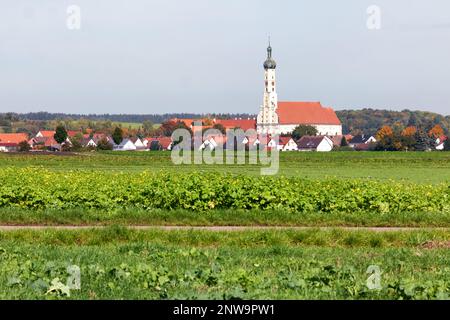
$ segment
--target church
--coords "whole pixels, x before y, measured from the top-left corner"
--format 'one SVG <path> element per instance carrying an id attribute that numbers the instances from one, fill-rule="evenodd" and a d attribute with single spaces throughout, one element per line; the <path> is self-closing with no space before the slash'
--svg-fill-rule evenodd
<path id="1" fill-rule="evenodd" d="M 257 131 L 261 134 L 289 134 L 299 125 L 309 125 L 314 127 L 318 130 L 318 135 L 329 135 L 331 136 L 342 135 L 342 125 L 336 114 L 332 108 L 323 107 L 320 102 L 288 102 L 278 101 L 277 90 L 276 69 L 277 65 L 275 61 L 272 57 L 272 48 L 269 43 L 267 50 L 267 58 L 264 64 L 265 84 L 263 101 L 257 119 Z"/>

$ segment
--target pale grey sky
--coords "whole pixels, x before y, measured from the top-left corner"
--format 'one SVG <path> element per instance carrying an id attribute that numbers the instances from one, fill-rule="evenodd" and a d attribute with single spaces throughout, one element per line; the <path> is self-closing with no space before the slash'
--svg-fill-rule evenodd
<path id="1" fill-rule="evenodd" d="M 277 63 L 279 100 L 319 101 L 336 109 L 372 107 L 399 110 L 407 108 L 450 114 L 450 0 L 343 0 L 339 1 L 325 0 L 112 0 L 2 0 L 0 6 L 0 112 L 14 111 L 21 112 L 39 111 L 81 113 L 241 112 L 257 113 L 262 100 L 263 86 L 263 62 L 265 58 L 268 33 L 272 39 L 273 55 Z M 78 5 L 81 10 L 81 30 L 69 30 L 66 25 L 68 5 Z M 368 6 L 374 4 L 381 8 L 381 30 L 369 30 L 366 25 Z"/>

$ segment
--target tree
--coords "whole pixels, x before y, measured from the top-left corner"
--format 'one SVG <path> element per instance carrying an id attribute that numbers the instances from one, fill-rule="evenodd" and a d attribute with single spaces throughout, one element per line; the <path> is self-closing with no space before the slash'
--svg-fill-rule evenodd
<path id="1" fill-rule="evenodd" d="M 111 150 L 113 149 L 113 145 L 110 143 L 106 137 L 104 137 L 98 141 L 97 146 L 97 150 Z"/>
<path id="2" fill-rule="evenodd" d="M 402 131 L 401 136 L 401 143 L 404 149 L 409 150 L 415 149 L 414 148 L 414 146 L 416 142 L 415 137 L 415 136 L 417 132 L 417 128 L 414 126 L 409 126 Z"/>
<path id="3" fill-rule="evenodd" d="M 192 136 L 192 130 L 186 126 L 185 122 L 169 120 L 162 123 L 161 127 L 159 128 L 157 133 L 162 136 L 165 136 L 170 137 L 175 130 L 180 128 L 188 130 Z"/>
<path id="4" fill-rule="evenodd" d="M 304 125 L 300 125 L 296 127 L 292 133 L 292 138 L 295 140 L 299 140 L 301 137 L 306 136 L 313 136 L 317 135 L 318 132 L 316 128 L 312 126 Z"/>
<path id="5" fill-rule="evenodd" d="M 151 135 L 154 131 L 154 126 L 153 122 L 149 120 L 145 120 L 142 125 L 143 131 L 145 136 L 146 135 Z"/>
<path id="6" fill-rule="evenodd" d="M 389 126 L 385 125 L 378 131 L 376 135 L 377 143 L 375 149 L 380 151 L 384 150 L 389 151 L 395 151 L 400 150 L 402 146 L 399 138 L 396 134 L 395 136 L 393 129 Z"/>
<path id="7" fill-rule="evenodd" d="M 341 147 L 347 147 L 348 145 L 347 138 L 346 140 L 345 136 L 342 136 L 341 143 Z"/>
<path id="8" fill-rule="evenodd" d="M 450 140 L 448 137 L 447 139 L 444 143 L 444 150 L 446 151 L 450 151 Z"/>
<path id="9" fill-rule="evenodd" d="M 72 147 L 71 150 L 74 151 L 81 151 L 83 147 L 82 143 L 83 139 L 83 135 L 81 133 L 77 133 L 74 137 L 71 138 Z"/>
<path id="10" fill-rule="evenodd" d="M 410 137 L 415 135 L 417 131 L 417 128 L 414 126 L 409 126 L 407 127 L 403 130 L 401 134 L 406 137 Z"/>
<path id="11" fill-rule="evenodd" d="M 54 135 L 54 138 L 57 143 L 62 144 L 67 139 L 68 135 L 66 130 L 64 126 L 60 125 L 58 127 L 57 125 L 56 131 Z"/>
<path id="12" fill-rule="evenodd" d="M 440 125 L 438 124 L 437 123 L 428 133 L 428 135 L 432 138 L 437 139 L 443 136 L 444 135 L 444 131 Z"/>
<path id="13" fill-rule="evenodd" d="M 120 127 L 116 127 L 112 135 L 113 140 L 115 144 L 119 145 L 123 140 L 123 132 L 121 128 Z"/>
<path id="14" fill-rule="evenodd" d="M 27 141 L 23 141 L 18 144 L 19 149 L 18 147 L 19 152 L 26 152 L 30 151 L 31 148 L 28 142 Z"/>
<path id="15" fill-rule="evenodd" d="M 226 130 L 224 126 L 221 124 L 216 124 L 211 128 L 219 130 L 222 134 L 226 134 Z"/>
<path id="16" fill-rule="evenodd" d="M 416 134 L 415 135 L 415 141 L 416 141 L 414 145 L 415 150 L 420 151 L 426 151 L 431 149 L 432 143 L 432 142 L 429 136 L 422 130 L 418 130 Z"/>

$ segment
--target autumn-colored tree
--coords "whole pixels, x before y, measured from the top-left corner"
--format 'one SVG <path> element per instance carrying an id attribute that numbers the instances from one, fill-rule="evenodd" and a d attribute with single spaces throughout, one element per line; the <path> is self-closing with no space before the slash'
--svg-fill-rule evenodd
<path id="1" fill-rule="evenodd" d="M 178 121 L 169 120 L 162 123 L 162 124 L 159 129 L 158 127 L 157 133 L 158 135 L 170 137 L 175 130 L 178 129 L 182 128 L 188 130 L 192 135 L 192 130 L 186 126 L 184 122 Z"/>
<path id="2" fill-rule="evenodd" d="M 392 137 L 394 133 L 391 127 L 389 126 L 384 126 L 377 132 L 376 137 L 377 140 L 382 140 L 388 137 Z"/>
<path id="3" fill-rule="evenodd" d="M 375 148 L 376 150 L 395 151 L 401 150 L 403 149 L 400 137 L 398 131 L 395 133 L 393 129 L 389 126 L 384 126 L 376 133 L 377 144 Z"/>
<path id="4" fill-rule="evenodd" d="M 442 127 L 438 124 L 437 123 L 428 133 L 428 134 L 431 138 L 435 138 L 436 139 L 443 136 L 444 135 L 444 131 Z"/>
<path id="5" fill-rule="evenodd" d="M 409 126 L 402 131 L 402 136 L 406 137 L 410 137 L 415 135 L 417 131 L 417 128 L 414 126 Z"/>

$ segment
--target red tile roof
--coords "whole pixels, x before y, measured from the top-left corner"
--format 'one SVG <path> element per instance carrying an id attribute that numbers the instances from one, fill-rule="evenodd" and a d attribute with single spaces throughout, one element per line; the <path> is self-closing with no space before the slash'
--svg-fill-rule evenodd
<path id="1" fill-rule="evenodd" d="M 249 129 L 256 129 L 256 120 L 252 119 L 243 119 L 227 120 L 217 119 L 215 123 L 220 124 L 226 128 L 224 129 L 229 129 L 240 128 L 245 131 Z"/>
<path id="2" fill-rule="evenodd" d="M 57 141 L 52 137 L 43 137 L 45 138 L 44 143 L 45 146 L 48 147 L 58 146 L 59 145 Z"/>
<path id="3" fill-rule="evenodd" d="M 82 132 L 80 131 L 68 130 L 67 133 L 69 137 L 73 137 L 77 135 L 78 134 L 82 134 Z"/>
<path id="4" fill-rule="evenodd" d="M 17 144 L 23 141 L 28 141 L 28 135 L 25 133 L 0 133 L 0 142 L 3 143 L 15 143 Z"/>
<path id="5" fill-rule="evenodd" d="M 294 124 L 317 125 L 340 125 L 341 123 L 333 109 L 323 107 L 320 102 L 278 102 L 277 114 L 278 114 L 280 124 Z"/>
<path id="6" fill-rule="evenodd" d="M 284 146 L 293 138 L 289 137 L 279 137 L 279 143 L 277 144 Z"/>
<path id="7" fill-rule="evenodd" d="M 145 138 L 148 139 L 148 148 L 150 148 L 152 140 L 153 141 L 158 141 L 162 148 L 166 150 L 170 145 L 171 145 L 172 141 L 171 137 L 158 137 L 154 138 Z"/>
<path id="8" fill-rule="evenodd" d="M 256 120 L 252 119 L 206 119 L 208 118 L 200 119 L 180 119 L 176 118 L 171 121 L 179 122 L 183 122 L 187 127 L 192 128 L 194 122 L 199 122 L 205 125 L 193 127 L 194 129 L 199 130 L 212 127 L 216 124 L 220 124 L 226 129 L 242 128 L 245 131 L 249 129 L 256 129 Z M 210 126 L 205 124 L 210 123 Z"/>

